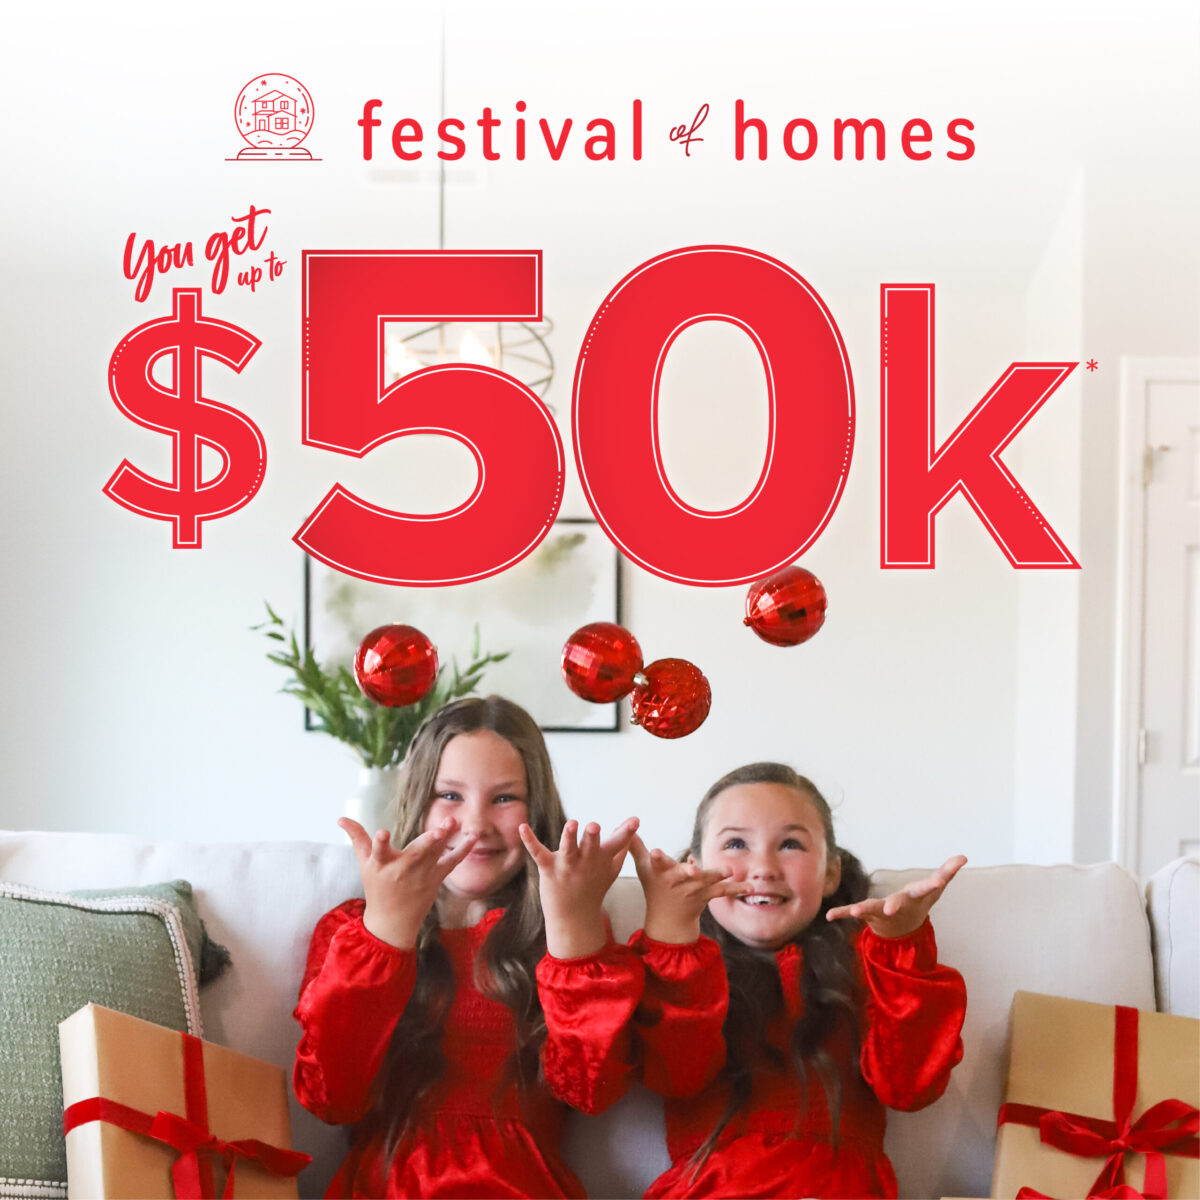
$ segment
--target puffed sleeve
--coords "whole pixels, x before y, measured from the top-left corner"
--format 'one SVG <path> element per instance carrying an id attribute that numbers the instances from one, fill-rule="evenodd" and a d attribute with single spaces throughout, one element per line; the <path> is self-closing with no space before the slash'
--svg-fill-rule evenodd
<path id="1" fill-rule="evenodd" d="M 612 941 L 592 955 L 571 959 L 558 959 L 546 954 L 536 968 L 538 991 L 547 1025 L 547 1037 L 542 1050 L 542 1061 L 548 1085 L 556 1097 L 584 1113 L 602 1112 L 625 1093 L 633 1074 L 632 1031 L 633 1016 L 642 995 L 643 971 L 640 959 L 627 947 Z"/>
<path id="2" fill-rule="evenodd" d="M 883 1105 L 911 1112 L 932 1103 L 945 1091 L 952 1068 L 963 1058 L 961 1032 L 966 1006 L 966 988 L 960 973 L 937 962 L 937 946 L 929 919 L 917 931 L 904 937 L 885 938 L 864 927 L 856 945 L 867 991 L 866 1026 L 860 1062 L 863 1075 Z"/>
<path id="3" fill-rule="evenodd" d="M 631 946 L 641 959 L 647 973 L 643 1000 L 636 1017 L 642 1052 L 643 1079 L 647 1087 L 664 1096 L 681 1098 L 694 1095 L 710 1084 L 725 1063 L 725 1044 L 722 1031 L 729 1000 L 727 976 L 718 944 L 706 936 L 686 945 L 657 942 L 640 931 L 631 938 Z"/>
<path id="4" fill-rule="evenodd" d="M 313 934 L 295 1015 L 303 1031 L 296 1055 L 292 1081 L 298 1100 L 327 1123 L 340 1124 L 361 1120 L 369 1106 L 372 1083 L 381 1066 L 393 1032 L 412 991 L 416 976 L 416 952 L 400 950 L 374 937 L 363 925 L 364 901 L 352 899 L 322 917 Z"/>

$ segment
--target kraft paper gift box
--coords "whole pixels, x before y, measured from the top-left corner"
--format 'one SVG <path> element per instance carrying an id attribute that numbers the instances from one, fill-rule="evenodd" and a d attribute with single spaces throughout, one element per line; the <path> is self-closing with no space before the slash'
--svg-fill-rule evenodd
<path id="1" fill-rule="evenodd" d="M 311 1157 L 291 1152 L 286 1080 L 280 1067 L 91 1003 L 59 1024 L 63 1085 L 69 1198 L 207 1198 L 222 1194 L 236 1197 L 296 1198 L 296 1175 Z"/>
<path id="2" fill-rule="evenodd" d="M 1059 1197 L 1142 1194 L 1147 1197 L 1200 1197 L 1196 1107 L 1200 1096 L 1200 1020 L 1017 991 L 1012 1006 L 1010 1063 L 1005 1099 L 999 1118 L 991 1196 L 1013 1198 L 1021 1192 Z"/>

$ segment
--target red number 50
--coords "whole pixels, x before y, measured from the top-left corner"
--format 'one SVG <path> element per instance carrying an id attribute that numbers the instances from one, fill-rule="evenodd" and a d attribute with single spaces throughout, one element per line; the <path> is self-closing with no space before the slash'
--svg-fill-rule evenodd
<path id="1" fill-rule="evenodd" d="M 581 479 L 596 518 L 627 557 L 666 579 L 701 585 L 737 584 L 760 578 L 799 556 L 824 529 L 844 489 L 853 443 L 853 389 L 848 359 L 836 322 L 815 291 L 785 264 L 745 248 L 692 247 L 659 256 L 637 268 L 614 288 L 593 318 L 578 359 L 573 404 L 575 451 Z M 465 582 L 499 572 L 523 558 L 543 539 L 559 508 L 563 484 L 563 451 L 553 419 L 531 390 L 498 370 L 460 364 L 431 367 L 386 387 L 382 378 L 384 320 L 538 320 L 542 317 L 540 252 L 306 251 L 304 255 L 304 443 L 360 457 L 382 441 L 415 433 L 441 433 L 467 444 L 479 466 L 479 485 L 455 510 L 431 515 L 401 514 L 369 504 L 336 483 L 294 538 L 309 553 L 346 573 L 391 584 L 428 585 Z M 760 351 L 769 405 L 768 446 L 757 485 L 740 505 L 718 512 L 695 509 L 674 493 L 662 465 L 657 418 L 660 377 L 670 345 L 688 325 L 707 320 L 724 320 L 744 330 Z"/>

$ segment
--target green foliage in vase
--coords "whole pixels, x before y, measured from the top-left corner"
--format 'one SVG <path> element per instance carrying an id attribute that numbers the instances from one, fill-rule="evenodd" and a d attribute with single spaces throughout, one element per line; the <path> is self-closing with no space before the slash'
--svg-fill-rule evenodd
<path id="1" fill-rule="evenodd" d="M 486 668 L 507 658 L 509 654 L 481 654 L 478 625 L 474 629 L 470 664 L 464 672 L 453 658 L 449 668 L 440 665 L 435 685 L 421 701 L 400 708 L 380 705 L 361 692 L 348 665 L 326 667 L 318 662 L 310 647 L 301 648 L 296 635 L 267 603 L 268 620 L 252 627 L 280 646 L 267 653 L 268 659 L 289 671 L 292 675 L 280 690 L 299 699 L 310 711 L 316 728 L 351 747 L 365 766 L 382 768 L 399 765 L 414 734 L 424 718 L 452 700 L 475 692 Z"/>

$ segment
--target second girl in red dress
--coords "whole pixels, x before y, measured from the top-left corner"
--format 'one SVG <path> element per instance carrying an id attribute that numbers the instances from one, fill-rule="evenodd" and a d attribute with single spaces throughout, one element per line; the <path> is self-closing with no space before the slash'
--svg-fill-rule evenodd
<path id="1" fill-rule="evenodd" d="M 939 963 L 928 911 L 966 859 L 953 858 L 931 876 L 885 899 L 866 900 L 868 881 L 857 858 L 836 846 L 829 807 L 812 783 L 780 763 L 756 763 L 730 773 L 713 785 L 699 806 L 688 861 L 680 864 L 634 839 L 633 852 L 648 900 L 645 930 L 633 941 L 646 969 L 645 998 L 638 1019 L 647 1085 L 665 1095 L 668 1148 L 674 1165 L 648 1190 L 647 1197 L 895 1197 L 897 1181 L 884 1150 L 885 1108 L 918 1109 L 940 1097 L 961 1054 L 966 991 L 959 973 Z"/>

